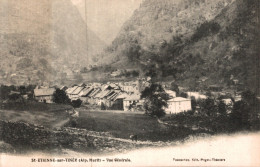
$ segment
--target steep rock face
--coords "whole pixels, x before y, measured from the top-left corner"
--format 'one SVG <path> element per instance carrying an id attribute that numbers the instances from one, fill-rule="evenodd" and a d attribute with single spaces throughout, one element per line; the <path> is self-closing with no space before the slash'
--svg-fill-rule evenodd
<path id="1" fill-rule="evenodd" d="M 44 0 L 42 1 L 26 0 L 17 1 L 13 0 L 2 0 L 0 3 L 0 38 L 0 55 L 3 60 L 1 63 L 1 76 L 7 81 L 16 84 L 28 83 L 29 80 L 34 84 L 36 80 L 40 80 L 40 82 L 59 80 L 60 75 L 64 70 L 69 69 L 90 63 L 92 61 L 92 57 L 103 49 L 104 44 L 92 31 L 88 29 L 84 21 L 80 15 L 76 7 L 72 5 L 71 1 L 67 0 Z M 12 79 L 11 74 L 16 76 L 21 79 Z"/>

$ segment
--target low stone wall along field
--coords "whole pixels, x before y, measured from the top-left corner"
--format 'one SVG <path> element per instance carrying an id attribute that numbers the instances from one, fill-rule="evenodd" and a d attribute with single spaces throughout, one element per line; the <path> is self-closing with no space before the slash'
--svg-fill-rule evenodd
<path id="1" fill-rule="evenodd" d="M 47 129 L 42 126 L 38 126 L 31 124 L 19 122 L 0 121 L 0 140 L 12 145 L 15 148 L 23 150 L 39 150 L 62 149 L 71 149 L 76 151 L 87 152 L 96 152 L 101 153 L 110 152 L 121 152 L 125 151 L 129 149 L 138 148 L 151 145 L 146 143 L 141 143 L 131 142 L 130 140 L 126 140 L 115 138 L 110 134 L 106 132 L 100 132 L 88 131 L 83 129 L 69 128 L 61 128 L 53 130 Z"/>

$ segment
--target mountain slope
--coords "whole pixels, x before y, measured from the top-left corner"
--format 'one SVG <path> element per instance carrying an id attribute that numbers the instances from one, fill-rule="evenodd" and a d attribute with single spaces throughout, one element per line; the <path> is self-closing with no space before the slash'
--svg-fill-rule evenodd
<path id="1" fill-rule="evenodd" d="M 87 64 L 91 62 L 94 55 L 100 52 L 104 48 L 105 44 L 90 30 L 86 26 L 76 7 L 68 0 L 45 0 L 41 1 L 27 0 L 21 0 L 18 2 L 14 0 L 1 0 L 0 11 L 0 56 L 3 61 L 0 64 L 1 70 L 0 72 L 2 81 L 7 81 L 7 83 L 19 84 L 31 82 L 35 84 L 38 79 L 41 83 L 44 81 L 55 81 L 59 82 L 60 78 L 64 71 L 79 67 Z"/>
<path id="2" fill-rule="evenodd" d="M 259 58 L 259 51 L 258 47 L 259 43 L 259 1 L 255 0 L 237 0 L 226 8 L 213 20 L 209 24 L 214 24 L 219 26 L 219 30 L 214 33 L 205 34 L 210 29 L 205 29 L 203 35 L 198 35 L 200 31 L 199 29 L 193 36 L 199 38 L 192 38 L 193 41 L 184 47 L 180 55 L 183 63 L 190 61 L 192 56 L 203 60 L 203 64 L 196 63 L 185 70 L 183 70 L 183 73 L 179 76 L 189 84 L 195 81 L 201 81 L 203 77 L 209 78 L 204 82 L 197 83 L 197 86 L 216 84 L 226 87 L 232 87 L 236 90 L 238 86 L 243 89 L 250 89 L 259 94 L 260 63 Z M 233 84 L 235 79 L 238 85 Z M 194 80 L 190 78 L 196 78 Z"/>
<path id="3" fill-rule="evenodd" d="M 110 47 L 107 50 L 103 60 L 106 62 L 110 61 L 115 68 L 132 68 L 139 69 L 145 75 L 153 75 L 161 80 L 170 77 L 181 85 L 194 90 L 207 90 L 209 85 L 214 85 L 221 86 L 227 89 L 249 89 L 259 93 L 259 71 L 259 16 L 259 0 L 212 1 L 201 0 L 191 1 L 164 0 L 159 2 L 146 0 L 134 14 L 132 18 L 124 25 L 121 32 Z M 169 26 L 172 26 L 169 30 Z"/>
<path id="4" fill-rule="evenodd" d="M 122 59 L 123 52 L 129 43 L 131 45 L 134 41 L 138 43 L 143 49 L 155 51 L 159 48 L 162 42 L 169 42 L 173 36 L 182 36 L 183 40 L 189 38 L 194 32 L 198 26 L 204 22 L 212 19 L 218 14 L 219 14 L 224 7 L 229 5 L 233 0 L 159 0 L 161 1 L 153 0 L 145 0 L 141 5 L 139 9 L 135 11 L 133 15 L 123 26 L 120 32 L 117 37 L 109 48 L 105 55 L 109 55 L 108 61 L 106 58 L 104 62 L 108 62 L 110 60 L 115 60 Z"/>

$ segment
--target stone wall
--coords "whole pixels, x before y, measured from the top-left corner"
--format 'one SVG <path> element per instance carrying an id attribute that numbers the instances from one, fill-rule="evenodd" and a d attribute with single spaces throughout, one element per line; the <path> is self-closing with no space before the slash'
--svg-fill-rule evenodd
<path id="1" fill-rule="evenodd" d="M 44 127 L 20 122 L 16 122 L 0 121 L 0 140 L 10 144 L 16 148 L 46 150 L 58 148 L 64 148 L 71 149 L 76 151 L 91 152 L 121 152 L 130 149 L 137 148 L 145 146 L 145 144 L 138 143 L 123 139 L 115 138 L 110 134 L 106 132 L 99 132 L 89 131 L 84 129 L 70 128 L 62 128 L 53 130 L 45 129 Z"/>

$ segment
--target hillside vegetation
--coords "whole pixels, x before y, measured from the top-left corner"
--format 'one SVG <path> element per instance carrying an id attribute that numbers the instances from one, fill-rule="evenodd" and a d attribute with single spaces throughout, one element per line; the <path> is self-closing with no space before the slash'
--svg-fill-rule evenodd
<path id="1" fill-rule="evenodd" d="M 188 38 L 192 35 L 198 26 L 204 22 L 212 19 L 226 6 L 233 1 L 219 0 L 214 1 L 212 0 L 168 0 L 163 0 L 159 1 L 153 0 L 146 0 L 141 4 L 140 8 L 135 11 L 133 15 L 123 26 L 119 34 L 110 47 L 108 47 L 106 54 L 111 53 L 115 59 L 108 59 L 113 61 L 114 60 L 123 59 L 124 51 L 127 48 L 135 42 L 137 42 L 143 49 L 148 50 L 155 51 L 159 49 L 161 43 L 165 42 L 169 42 L 173 36 L 179 35 L 183 35 L 183 37 Z M 102 62 L 106 62 L 106 60 Z"/>
<path id="2" fill-rule="evenodd" d="M 141 6 L 125 24 L 118 36 L 106 50 L 100 63 L 101 64 L 110 62 L 114 68 L 132 68 L 139 69 L 143 75 L 155 76 L 159 79 L 171 78 L 184 86 L 194 90 L 203 89 L 212 84 L 219 85 L 229 88 L 234 88 L 237 86 L 250 89 L 255 92 L 259 92 L 259 60 L 258 52 L 259 34 L 259 1 L 255 0 L 213 1 L 214 0 L 179 1 L 173 0 L 151 1 L 146 1 L 142 2 Z M 238 80 L 238 85 L 234 85 L 234 80 Z"/>

